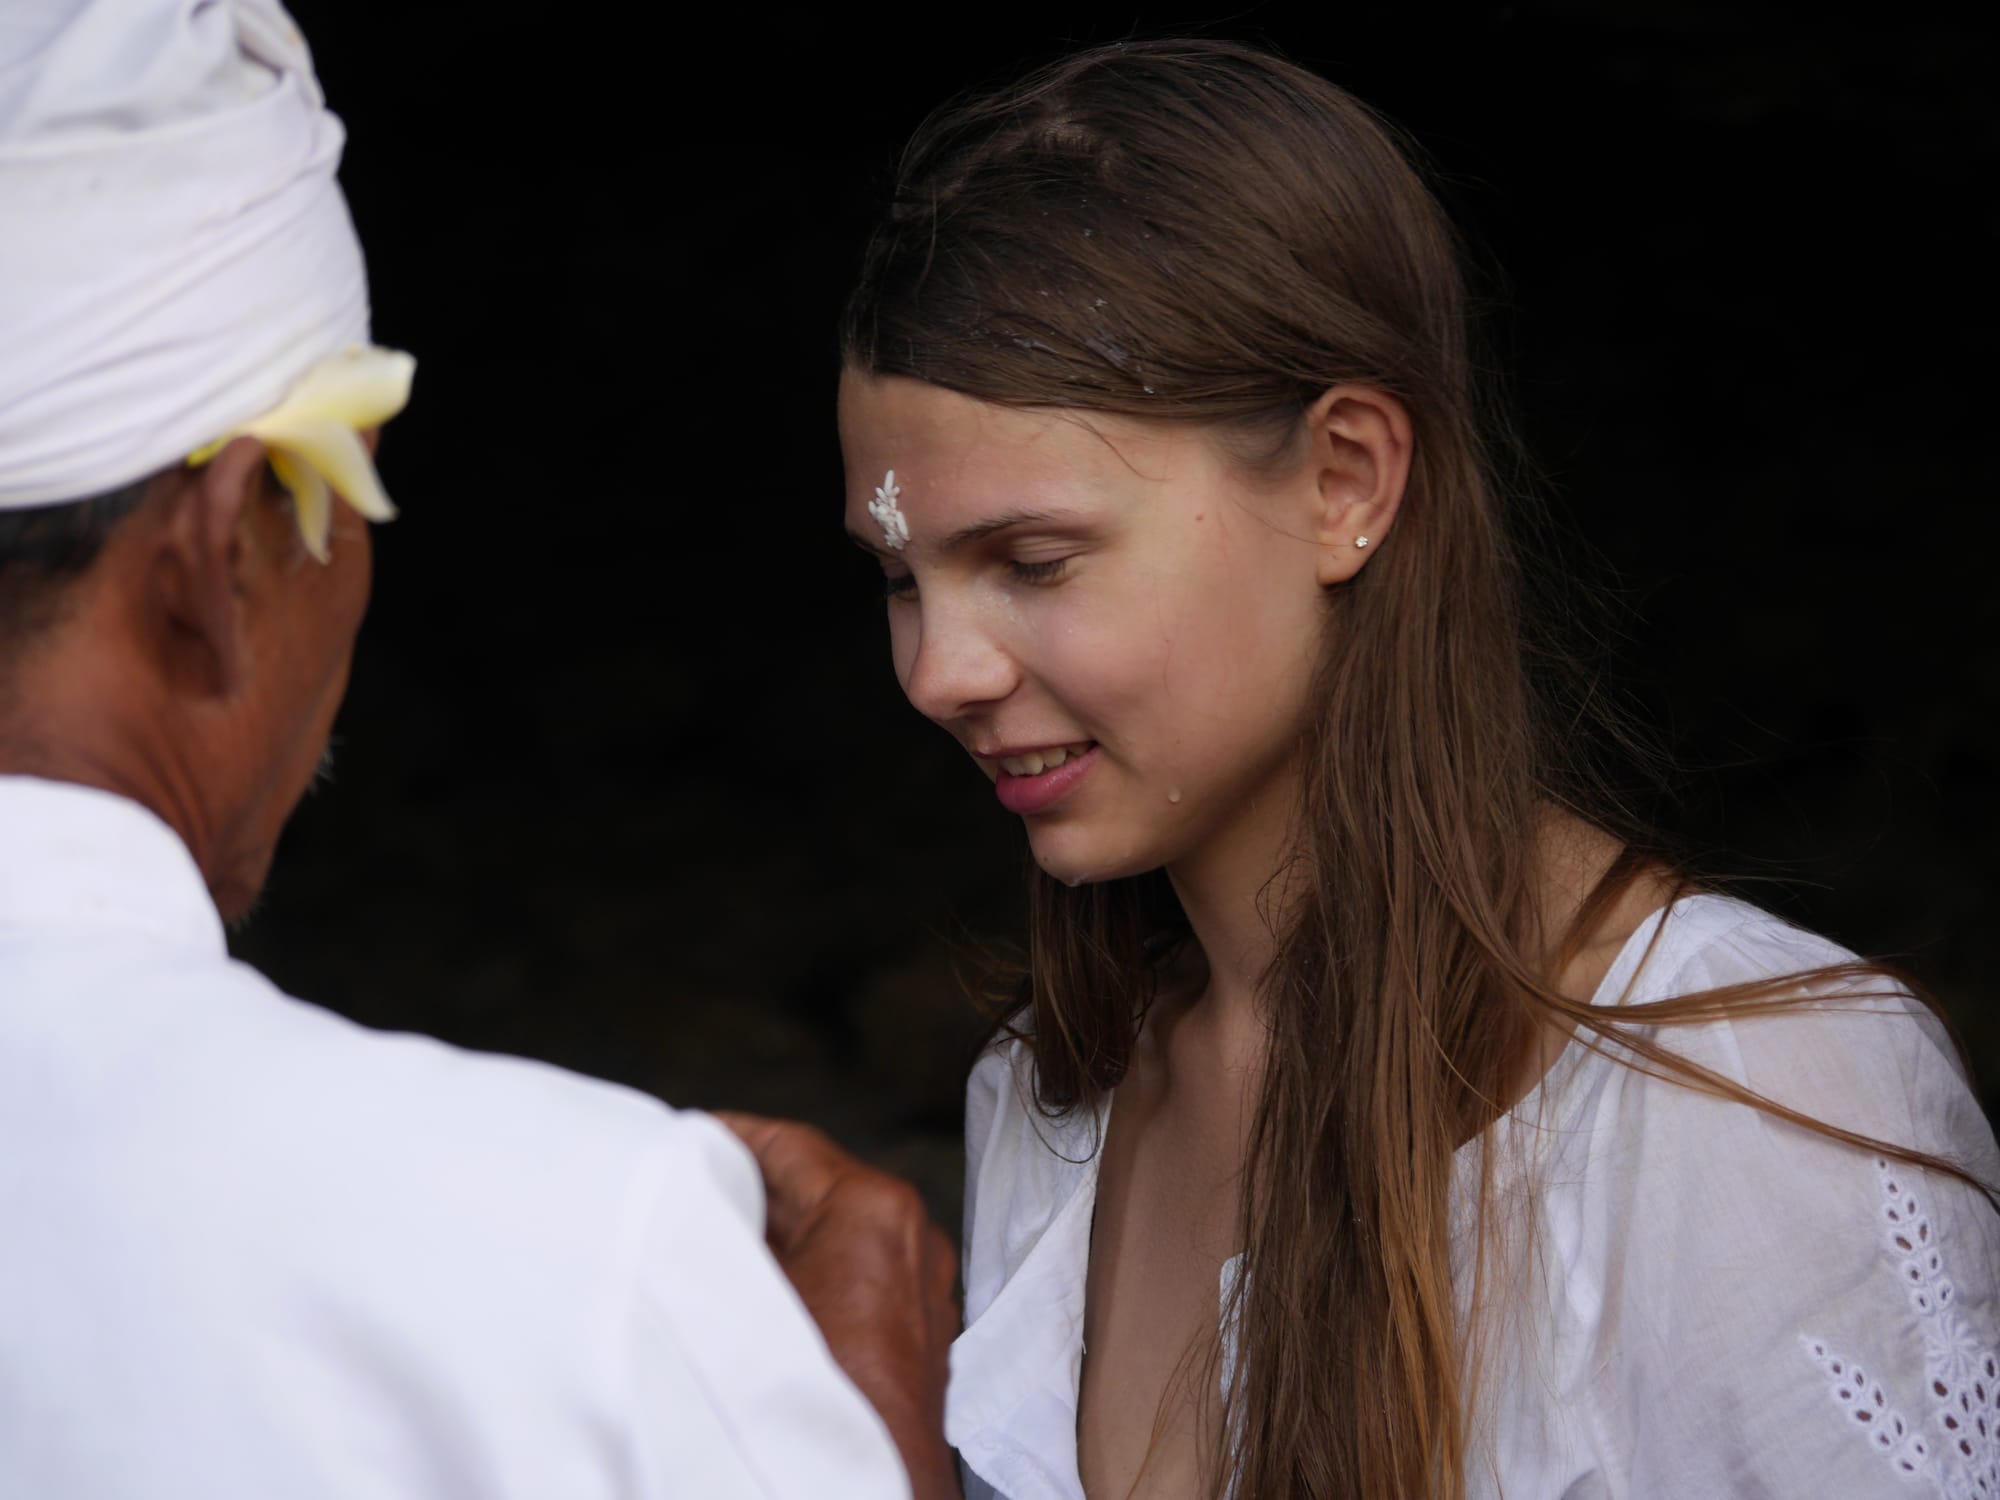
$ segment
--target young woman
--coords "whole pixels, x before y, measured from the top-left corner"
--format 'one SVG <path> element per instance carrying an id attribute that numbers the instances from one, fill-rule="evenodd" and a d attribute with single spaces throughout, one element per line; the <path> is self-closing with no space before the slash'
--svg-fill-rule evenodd
<path id="1" fill-rule="evenodd" d="M 1495 479 L 1452 233 L 1385 128 L 1359 103 L 1299 68 L 1227 43 L 1161 43 L 1092 51 L 930 121 L 911 145 L 848 313 L 840 404 L 850 533 L 883 562 L 895 669 L 913 705 L 956 737 L 1025 825 L 1035 862 L 1029 955 L 1009 1022 L 970 1080 L 966 1303 L 947 1421 L 973 1494 L 1011 1497 L 1661 1497 L 2000 1494 L 2000 1220 L 1979 1184 L 2000 1179 L 2000 1156 L 1939 1024 L 1890 976 L 1743 903 L 1690 889 L 1602 789 L 1552 652 L 1525 612 L 1534 589 Z"/>

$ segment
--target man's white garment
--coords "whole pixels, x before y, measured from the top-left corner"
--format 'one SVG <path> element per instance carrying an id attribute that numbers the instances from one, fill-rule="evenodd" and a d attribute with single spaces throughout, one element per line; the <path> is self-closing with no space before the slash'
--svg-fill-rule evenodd
<path id="1" fill-rule="evenodd" d="M 168 827 L 131 802 L 81 787 L 0 776 L 0 1486 L 8 1500 L 375 1500 L 590 1500 L 611 1497 L 875 1499 L 908 1495 L 887 1430 L 841 1372 L 762 1244 L 761 1184 L 746 1151 L 712 1119 L 533 1063 L 468 1054 L 425 1039 L 366 1031 L 286 995 L 226 954 L 222 927 L 190 856 Z"/>
<path id="2" fill-rule="evenodd" d="M 1495 1209 L 1510 1232 L 1498 1258 L 1516 1272 L 1487 1285 L 1497 1333 L 1466 1477 L 1469 1500 L 1850 1500 L 1878 1496 L 1992 1497 L 2000 1482 L 2000 1214 L 1961 1181 L 1895 1166 L 1736 1104 L 1647 1076 L 1573 1042 L 1541 1085 L 1492 1131 Z M 1087 1258 L 1104 1110 L 1050 1123 L 1029 1102 L 1027 1051 L 1013 1042 L 982 1057 L 969 1084 L 965 1331 L 953 1347 L 946 1434 L 965 1462 L 968 1500 L 1081 1500 L 1075 1429 Z M 1823 1121 L 1958 1160 L 1990 1183 L 2000 1179 L 2000 1151 L 1934 1020 L 1903 998 L 1840 999 L 1779 1015 L 1656 1030 L 1694 1061 Z M 1596 1004 L 1635 1003 L 1847 962 L 1853 955 L 1734 900 L 1697 895 L 1642 923 L 1603 981 Z M 1480 1153 L 1469 1145 L 1456 1162 L 1461 1252 Z M 1531 1246 L 1520 1235 L 1531 1202 L 1542 1232 Z M 1222 1293 L 1241 1261 L 1224 1266 Z"/>

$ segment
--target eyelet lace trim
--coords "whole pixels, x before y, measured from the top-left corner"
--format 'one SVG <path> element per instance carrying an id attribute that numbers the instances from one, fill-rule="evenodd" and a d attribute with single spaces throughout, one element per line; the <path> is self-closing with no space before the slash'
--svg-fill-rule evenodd
<path id="1" fill-rule="evenodd" d="M 1800 1342 L 1828 1381 L 1831 1396 L 1903 1480 L 1926 1485 L 1946 1500 L 2000 1500 L 2000 1352 L 1981 1347 L 1977 1334 L 1955 1308 L 1956 1292 L 1930 1220 L 1914 1188 L 1914 1174 L 1900 1164 L 1877 1158 L 1885 1241 L 1923 1338 L 1928 1412 L 1925 1427 L 1908 1420 L 1879 1381 L 1824 1339 L 1808 1336 Z"/>

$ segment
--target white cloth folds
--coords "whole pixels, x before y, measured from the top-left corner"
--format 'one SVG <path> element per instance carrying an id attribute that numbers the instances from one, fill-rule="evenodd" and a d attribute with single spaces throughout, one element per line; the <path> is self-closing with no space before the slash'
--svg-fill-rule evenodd
<path id="1" fill-rule="evenodd" d="M 892 1437 L 838 1365 L 765 1245 L 761 1181 L 747 1150 L 715 1120 L 534 1062 L 465 1053 L 423 1038 L 368 1031 L 288 996 L 226 953 L 222 926 L 193 859 L 166 824 L 138 805 L 93 788 L 0 775 L 0 1300 L 0 1495 L 10 1500 L 445 1500 L 909 1500 Z"/>
<path id="2" fill-rule="evenodd" d="M 145 477 L 276 404 L 305 370 L 342 349 L 369 341 L 368 289 L 360 250 L 335 174 L 345 137 L 339 118 L 326 110 L 303 36 L 276 0 L 10 0 L 0 12 L 0 510 L 89 498 Z"/>
<path id="3" fill-rule="evenodd" d="M 2000 1494 L 2000 1218 L 1975 1190 L 1946 1175 L 1907 1171 L 1750 1109 L 1638 1071 L 1574 1041 L 1540 1085 L 1489 1131 L 1499 1234 L 1484 1293 L 1494 1317 L 1465 1481 L 1469 1500 L 1843 1500 L 1896 1495 L 1956 1500 Z M 1108 1104 L 1051 1122 L 1032 1103 L 1027 1049 L 1009 1041 L 982 1057 L 968 1084 L 964 1331 L 953 1347 L 945 1433 L 963 1459 L 967 1500 L 1084 1500 L 1075 1453 L 1089 1231 Z M 1655 1035 L 1694 1062 L 1823 1121 L 1959 1161 L 1986 1182 L 2000 1180 L 2000 1149 L 1935 1019 L 1898 995 L 1832 996 L 1788 1013 L 1657 1029 Z M 1846 951 L 1732 899 L 1698 894 L 1643 922 L 1605 977 L 1596 1004 L 1639 1003 L 1846 962 Z M 1468 1144 L 1456 1160 L 1454 1270 L 1467 1300 L 1479 1150 Z"/>

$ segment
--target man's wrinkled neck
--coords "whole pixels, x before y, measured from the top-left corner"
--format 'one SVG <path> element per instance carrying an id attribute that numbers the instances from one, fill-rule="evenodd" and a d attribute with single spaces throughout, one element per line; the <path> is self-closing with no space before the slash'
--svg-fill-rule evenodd
<path id="1" fill-rule="evenodd" d="M 234 921 L 255 897 L 217 867 L 223 832 L 231 822 L 232 778 L 227 761 L 195 732 L 186 709 L 156 676 L 140 668 L 144 652 L 137 643 L 99 628 L 87 616 L 58 623 L 45 638 L 29 642 L 8 665 L 5 689 L 0 691 L 0 772 L 86 786 L 127 799 L 149 810 L 175 832 L 200 868 L 225 919 Z"/>

